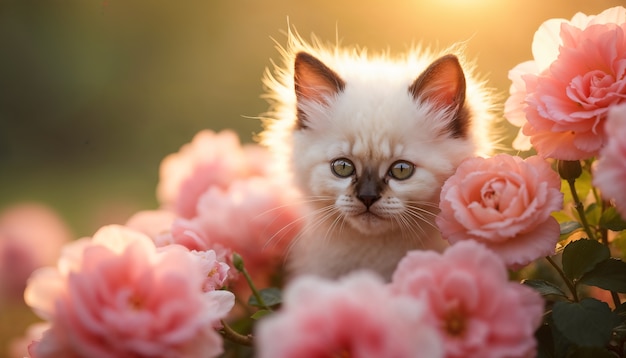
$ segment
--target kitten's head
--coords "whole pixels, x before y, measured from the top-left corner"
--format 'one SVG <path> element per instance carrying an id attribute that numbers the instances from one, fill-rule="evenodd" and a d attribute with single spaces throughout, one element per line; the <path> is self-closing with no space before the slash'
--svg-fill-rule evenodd
<path id="1" fill-rule="evenodd" d="M 293 58 L 293 80 L 291 89 L 294 94 L 291 123 L 287 126 L 289 135 L 285 137 L 290 149 L 288 153 L 291 171 L 297 185 L 316 211 L 318 218 L 339 225 L 346 224 L 365 235 L 397 231 L 419 236 L 426 220 L 432 224 L 441 186 L 462 160 L 475 154 L 477 150 L 473 119 L 476 112 L 466 97 L 470 96 L 464 71 L 455 55 L 443 55 L 431 60 L 408 56 L 405 62 L 391 61 L 384 57 L 374 58 L 336 53 L 317 56 L 307 52 L 296 52 Z M 286 124 L 273 122 L 267 130 L 277 132 L 277 126 Z"/>

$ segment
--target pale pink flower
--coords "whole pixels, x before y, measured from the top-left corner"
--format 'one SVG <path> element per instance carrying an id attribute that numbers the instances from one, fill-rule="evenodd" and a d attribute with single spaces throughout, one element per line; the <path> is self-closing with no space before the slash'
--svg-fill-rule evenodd
<path id="1" fill-rule="evenodd" d="M 289 186 L 282 185 L 274 179 L 259 177 L 253 177 L 246 180 L 234 181 L 227 189 L 211 188 L 199 198 L 197 217 L 190 219 L 177 219 L 172 226 L 170 242 L 181 244 L 193 250 L 215 249 L 219 254 L 224 249 L 234 251 L 241 255 L 249 272 L 253 276 L 255 283 L 261 287 L 265 286 L 282 265 L 287 248 L 301 226 L 299 208 L 293 205 L 295 194 Z"/>
<path id="2" fill-rule="evenodd" d="M 558 222 L 551 216 L 552 212 L 561 210 L 563 203 L 563 196 L 560 190 L 561 181 L 557 174 L 544 159 L 534 156 L 527 159 L 502 154 L 489 158 L 471 158 L 463 162 L 458 168 L 455 174 L 444 183 L 440 196 L 440 207 L 441 211 L 436 220 L 444 238 L 453 244 L 465 240 L 475 240 L 484 244 L 497 253 L 510 268 L 519 268 L 540 257 L 553 254 L 559 237 L 560 229 Z"/>
<path id="3" fill-rule="evenodd" d="M 578 13 L 570 21 L 563 19 L 552 19 L 543 23 L 535 34 L 532 46 L 534 61 L 521 63 L 508 74 L 512 81 L 511 94 L 505 105 L 505 115 L 513 125 L 522 126 L 521 133 L 530 138 L 530 142 L 541 156 L 565 160 L 580 160 L 595 156 L 604 144 L 606 137 L 603 124 L 609 107 L 626 101 L 626 10 L 622 7 L 613 7 L 596 16 L 589 16 Z M 530 148 L 519 135 L 515 142 L 516 148 L 526 150 Z M 526 118 L 526 122 L 521 121 L 522 116 Z"/>
<path id="4" fill-rule="evenodd" d="M 21 301 L 28 277 L 36 268 L 53 264 L 61 252 L 61 247 L 72 238 L 67 226 L 57 213 L 43 204 L 29 203 L 20 203 L 8 207 L 0 213 L 0 305 L 4 300 Z"/>
<path id="5" fill-rule="evenodd" d="M 202 290 L 205 292 L 213 291 L 221 288 L 224 286 L 229 275 L 230 266 L 226 262 L 218 260 L 215 250 L 198 251 L 194 250 L 189 252 L 195 257 L 201 273 L 204 278 L 204 281 L 202 285 Z"/>
<path id="6" fill-rule="evenodd" d="M 36 271 L 29 281 L 25 294 L 26 303 L 39 315 L 52 324 L 34 348 L 36 357 L 146 357 L 163 356 L 172 357 L 213 357 L 222 353 L 222 339 L 215 329 L 234 305 L 234 296 L 228 291 L 214 291 L 204 292 L 205 274 L 197 258 L 182 246 L 172 245 L 166 248 L 157 249 L 151 239 L 143 234 L 120 226 L 108 226 L 99 230 L 92 239 L 82 239 L 67 245 L 56 267 L 43 268 Z"/>
<path id="7" fill-rule="evenodd" d="M 534 333 L 541 323 L 544 307 L 543 300 L 537 292 L 521 284 L 509 281 L 506 268 L 498 256 L 479 243 L 468 241 L 451 246 L 442 254 L 431 251 L 411 251 L 401 260 L 392 278 L 391 291 L 398 295 L 407 295 L 427 303 L 429 311 L 435 316 L 440 333 L 443 338 L 446 357 L 478 358 L 521 357 L 532 357 L 536 352 L 536 343 Z"/>
<path id="8" fill-rule="evenodd" d="M 626 219 L 626 192 L 624 189 L 624 181 L 626 178 L 626 103 L 612 108 L 609 112 L 605 129 L 607 136 L 606 146 L 601 150 L 597 164 L 593 171 L 594 175 L 593 183 L 601 190 L 604 197 L 613 201 L 621 216 Z"/>
<path id="9" fill-rule="evenodd" d="M 129 228 L 143 233 L 152 238 L 155 239 L 169 232 L 174 221 L 178 216 L 173 212 L 165 210 L 143 210 L 145 211 L 140 211 L 134 214 L 128 219 L 124 225 Z"/>
<path id="10" fill-rule="evenodd" d="M 408 297 L 392 296 L 387 287 L 378 277 L 366 272 L 358 272 L 336 281 L 331 281 L 320 278 L 304 276 L 297 278 L 284 292 L 284 302 L 280 311 L 259 321 L 255 333 L 259 358 L 301 358 L 344 357 L 367 358 L 392 357 L 396 358 L 409 357 L 423 357 L 434 358 L 443 356 L 441 341 L 423 303 Z"/>
<path id="11" fill-rule="evenodd" d="M 265 149 L 255 145 L 242 146 L 236 133 L 228 130 L 217 133 L 207 130 L 203 130 L 195 135 L 192 141 L 182 146 L 179 152 L 169 155 L 163 159 L 160 168 L 159 182 L 157 189 L 157 197 L 163 208 L 172 211 L 185 218 L 193 218 L 196 214 L 197 202 L 200 196 L 211 187 L 226 188 L 235 180 L 248 177 L 264 175 L 269 159 L 269 154 Z"/>

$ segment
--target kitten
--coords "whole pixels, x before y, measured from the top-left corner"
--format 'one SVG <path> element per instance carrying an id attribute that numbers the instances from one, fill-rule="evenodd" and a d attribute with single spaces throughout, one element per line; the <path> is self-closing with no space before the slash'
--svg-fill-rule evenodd
<path id="1" fill-rule="evenodd" d="M 441 186 L 463 159 L 475 155 L 488 154 L 491 148 L 487 127 L 492 118 L 489 92 L 464 69 L 457 54 L 436 54 L 415 48 L 396 60 L 385 54 L 368 56 L 365 50 L 325 47 L 315 40 L 313 45 L 306 44 L 297 34 L 289 33 L 289 48 L 283 49 L 284 67 L 276 66 L 273 73 L 267 70 L 265 81 L 272 110 L 266 119 L 261 141 L 282 158 L 278 163 L 288 169 L 306 204 L 305 227 L 289 252 L 288 268 L 294 275 L 311 274 L 335 278 L 357 269 L 370 269 L 389 279 L 399 261 L 408 250 L 418 249 L 442 251 L 447 244 L 440 236 L 434 220 L 437 213 Z"/>

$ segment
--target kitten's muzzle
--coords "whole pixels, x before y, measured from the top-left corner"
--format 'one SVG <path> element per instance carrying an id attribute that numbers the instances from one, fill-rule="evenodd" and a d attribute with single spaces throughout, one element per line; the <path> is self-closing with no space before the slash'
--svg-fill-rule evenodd
<path id="1" fill-rule="evenodd" d="M 365 205 L 368 210 L 375 202 L 381 198 L 381 192 L 382 192 L 384 183 L 375 173 L 372 169 L 366 169 L 363 173 L 361 177 L 357 179 L 355 190 L 356 190 L 356 197 Z"/>

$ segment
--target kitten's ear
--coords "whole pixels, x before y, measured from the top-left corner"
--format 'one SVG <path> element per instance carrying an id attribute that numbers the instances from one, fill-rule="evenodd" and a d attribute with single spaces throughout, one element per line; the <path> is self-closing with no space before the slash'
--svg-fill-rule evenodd
<path id="1" fill-rule="evenodd" d="M 296 97 L 298 102 L 307 101 L 314 101 L 323 104 L 327 104 L 328 98 L 334 96 L 345 88 L 345 83 L 336 73 L 315 57 L 305 52 L 299 52 L 296 56 L 294 66 L 294 80 Z M 298 124 L 299 128 L 306 128 L 306 114 L 298 107 Z"/>
<path id="2" fill-rule="evenodd" d="M 469 123 L 469 115 L 467 109 L 464 107 L 466 86 L 465 77 L 462 69 L 457 57 L 453 55 L 445 55 L 432 63 L 415 81 L 409 88 L 409 91 L 415 100 L 422 102 L 431 102 L 436 108 L 453 111 L 454 113 L 454 119 L 448 126 L 453 137 L 462 137 L 466 136 Z"/>

